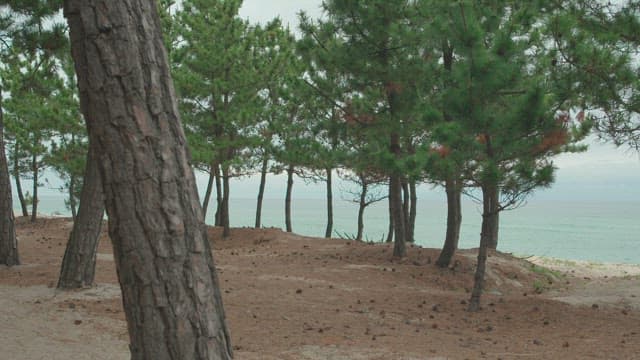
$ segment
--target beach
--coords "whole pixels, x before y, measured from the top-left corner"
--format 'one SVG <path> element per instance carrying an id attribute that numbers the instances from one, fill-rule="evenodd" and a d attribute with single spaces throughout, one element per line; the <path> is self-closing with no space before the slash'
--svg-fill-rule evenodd
<path id="1" fill-rule="evenodd" d="M 220 229 L 211 228 L 210 233 L 236 359 L 384 359 L 545 358 L 550 359 L 631 358 L 640 352 L 640 336 L 637 325 L 640 320 L 640 266 L 627 264 L 602 264 L 535 257 L 524 259 L 497 252 L 490 257 L 482 312 L 474 314 L 465 311 L 473 276 L 475 250 L 463 250 L 456 255 L 454 267 L 439 270 L 433 263 L 439 251 L 413 246 L 409 250 L 409 256 L 401 261 L 392 259 L 390 246 L 333 239 L 321 239 L 285 233 L 277 229 L 233 229 L 231 239 L 220 239 Z M 58 359 L 128 359 L 127 334 L 111 249 L 107 235 L 103 233 L 98 252 L 96 286 L 78 291 L 64 292 L 54 289 L 71 221 L 65 218 L 40 219 L 34 225 L 20 217 L 18 228 L 23 265 L 0 269 L 0 358 L 13 360 Z"/>

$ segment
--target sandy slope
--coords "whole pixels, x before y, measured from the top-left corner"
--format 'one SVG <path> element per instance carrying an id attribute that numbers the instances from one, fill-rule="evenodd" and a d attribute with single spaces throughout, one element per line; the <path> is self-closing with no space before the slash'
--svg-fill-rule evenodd
<path id="1" fill-rule="evenodd" d="M 461 251 L 452 269 L 438 269 L 431 263 L 437 255 L 436 250 L 409 248 L 409 258 L 399 261 L 391 259 L 389 245 L 370 245 L 339 240 L 324 240 L 287 234 L 275 229 L 234 229 L 231 239 L 221 240 L 218 229 L 211 229 L 221 281 L 224 301 L 237 359 L 344 360 L 374 359 L 521 359 L 582 359 L 587 358 L 632 359 L 640 353 L 640 266 L 604 266 L 537 259 L 532 260 L 555 268 L 565 275 L 538 269 L 534 272 L 530 262 L 499 253 L 491 256 L 484 310 L 476 315 L 464 311 L 473 273 L 474 251 Z M 128 359 L 126 330 L 110 247 L 106 238 L 100 243 L 96 287 L 71 293 L 53 290 L 71 222 L 65 219 L 49 219 L 30 224 L 20 218 L 19 235 L 23 265 L 9 269 L 0 267 L 0 359 L 32 360 L 37 359 Z"/>

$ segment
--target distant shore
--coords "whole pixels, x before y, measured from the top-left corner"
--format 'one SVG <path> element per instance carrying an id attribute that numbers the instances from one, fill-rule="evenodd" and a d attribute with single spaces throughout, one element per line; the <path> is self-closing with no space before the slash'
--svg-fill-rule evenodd
<path id="1" fill-rule="evenodd" d="M 590 261 L 563 259 L 541 256 L 531 256 L 523 259 L 540 266 L 564 273 L 568 273 L 578 277 L 601 278 L 613 277 L 640 276 L 640 264 L 625 264 Z"/>

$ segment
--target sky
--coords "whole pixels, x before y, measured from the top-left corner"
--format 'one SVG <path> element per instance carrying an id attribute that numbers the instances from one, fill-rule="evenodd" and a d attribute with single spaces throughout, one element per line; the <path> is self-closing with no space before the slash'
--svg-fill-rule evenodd
<path id="1" fill-rule="evenodd" d="M 623 200 L 640 201 L 640 154 L 632 151 L 625 147 L 617 148 L 611 144 L 599 142 L 594 138 L 590 138 L 587 142 L 590 148 L 587 152 L 576 154 L 562 154 L 553 161 L 558 168 L 555 185 L 550 189 L 541 190 L 536 193 L 535 198 L 540 200 L 555 199 L 570 200 L 587 199 L 597 201 L 619 201 Z M 277 16 L 293 30 L 297 30 L 297 13 L 303 11 L 313 18 L 321 16 L 321 0 L 245 0 L 240 11 L 240 16 L 252 22 L 264 23 Z M 321 197 L 324 193 L 323 186 L 306 186 L 305 196 L 312 197 Z M 275 177 L 273 181 L 276 189 L 271 195 L 276 196 L 280 191 L 284 191 L 285 178 Z M 440 191 L 430 191 L 429 187 L 423 186 L 421 190 L 426 197 L 440 197 Z M 238 183 L 240 187 L 252 187 L 258 181 L 254 179 L 246 179 Z"/>

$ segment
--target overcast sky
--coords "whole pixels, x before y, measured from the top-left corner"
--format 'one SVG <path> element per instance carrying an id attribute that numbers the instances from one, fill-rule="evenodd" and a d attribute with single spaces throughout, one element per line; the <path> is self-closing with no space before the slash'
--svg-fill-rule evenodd
<path id="1" fill-rule="evenodd" d="M 601 201 L 608 200 L 623 200 L 640 201 L 640 157 L 637 152 L 632 152 L 625 148 L 616 148 L 610 144 L 603 144 L 591 139 L 589 149 L 586 153 L 572 154 L 565 154 L 558 156 L 554 162 L 559 169 L 556 182 L 552 189 L 539 191 L 535 198 L 542 199 L 562 199 L 566 200 L 589 199 Z M 297 30 L 297 15 L 302 9 L 311 17 L 315 18 L 321 15 L 321 0 L 245 0 L 240 11 L 241 17 L 246 18 L 253 22 L 266 22 L 277 16 L 293 30 Z M 311 187 L 306 190 L 311 195 L 321 196 L 323 187 Z M 247 180 L 247 185 L 253 185 L 253 180 Z M 274 195 L 280 191 L 279 185 L 275 190 Z"/>

